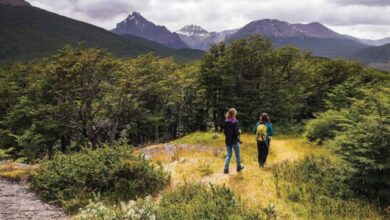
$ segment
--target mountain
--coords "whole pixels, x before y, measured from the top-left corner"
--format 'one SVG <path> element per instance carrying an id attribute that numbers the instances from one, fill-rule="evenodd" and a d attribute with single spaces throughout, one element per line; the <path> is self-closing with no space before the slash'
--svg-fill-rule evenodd
<path id="1" fill-rule="evenodd" d="M 112 32 L 121 35 L 133 35 L 148 39 L 149 40 L 154 41 L 167 46 L 171 48 L 177 49 L 182 48 L 189 48 L 188 45 L 183 42 L 180 38 L 178 34 L 170 32 L 165 26 L 158 26 L 144 18 L 141 14 L 137 12 L 133 12 L 132 14 L 128 16 L 125 20 L 117 24 L 116 28 L 112 30 Z"/>
<path id="2" fill-rule="evenodd" d="M 0 4 L 8 5 L 19 6 L 32 6 L 29 3 L 23 0 L 0 0 Z"/>
<path id="3" fill-rule="evenodd" d="M 259 33 L 266 37 L 284 38 L 295 37 L 304 37 L 321 38 L 325 38 L 344 39 L 343 36 L 331 30 L 319 23 L 315 22 L 308 24 L 291 24 L 287 22 L 274 19 L 264 19 L 262 20 L 254 21 L 246 25 L 242 28 L 237 31 L 236 33 L 229 37 L 229 39 L 236 39 L 247 36 L 251 34 Z"/>
<path id="4" fill-rule="evenodd" d="M 120 56 L 133 56 L 151 52 L 164 57 L 169 56 L 173 56 L 180 61 L 199 59 L 203 52 L 195 50 L 175 50 L 154 42 L 141 38 L 133 36 L 120 36 L 98 27 L 62 16 L 34 7 L 25 7 L 0 4 L 0 62 L 12 62 L 16 60 L 46 56 L 55 52 L 66 44 L 77 45 L 82 42 L 84 47 L 95 47 L 106 48 L 115 55 Z"/>
<path id="5" fill-rule="evenodd" d="M 233 34 L 236 30 L 228 30 L 220 32 L 209 32 L 202 28 L 202 27 L 195 25 L 187 25 L 180 29 L 177 33 L 184 42 L 192 48 L 196 49 L 205 50 L 205 51 L 213 44 L 219 43 L 225 40 L 226 36 Z"/>
<path id="6" fill-rule="evenodd" d="M 306 24 L 291 24 L 287 22 L 274 19 L 264 19 L 262 20 L 254 21 L 246 25 L 233 34 L 227 37 L 226 41 L 230 41 L 245 37 L 254 34 L 259 34 L 272 40 L 275 46 L 278 47 L 285 45 L 292 45 L 313 52 L 314 55 L 328 57 L 343 57 L 355 50 L 359 50 L 368 46 L 366 45 L 339 34 L 333 31 L 321 24 L 317 22 Z"/>
<path id="7" fill-rule="evenodd" d="M 390 37 L 387 37 L 385 38 L 374 40 L 360 39 L 361 42 L 367 44 L 367 45 L 378 46 L 382 46 L 386 44 L 389 44 L 390 42 Z"/>
<path id="8" fill-rule="evenodd" d="M 375 46 L 369 47 L 355 51 L 350 55 L 350 58 L 353 59 L 360 61 L 367 64 L 380 63 L 390 63 L 390 44 L 386 44 L 382 46 Z"/>
<path id="9" fill-rule="evenodd" d="M 348 35 L 342 35 L 345 37 L 349 39 L 351 39 L 367 45 L 372 46 L 382 46 L 390 43 L 390 37 L 383 38 L 375 40 L 367 39 L 362 39 L 358 38 Z"/>
<path id="10" fill-rule="evenodd" d="M 390 43 L 380 46 L 373 46 L 354 51 L 346 58 L 358 61 L 359 61 L 375 68 L 383 70 L 390 71 Z"/>

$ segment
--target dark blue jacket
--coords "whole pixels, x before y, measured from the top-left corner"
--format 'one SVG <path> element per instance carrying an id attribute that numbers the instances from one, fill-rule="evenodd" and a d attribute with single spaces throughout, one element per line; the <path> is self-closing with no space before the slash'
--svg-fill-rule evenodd
<path id="1" fill-rule="evenodd" d="M 225 122 L 224 132 L 225 136 L 225 144 L 228 145 L 232 145 L 237 143 L 238 142 L 239 128 L 238 121 L 235 119 L 227 119 Z"/>

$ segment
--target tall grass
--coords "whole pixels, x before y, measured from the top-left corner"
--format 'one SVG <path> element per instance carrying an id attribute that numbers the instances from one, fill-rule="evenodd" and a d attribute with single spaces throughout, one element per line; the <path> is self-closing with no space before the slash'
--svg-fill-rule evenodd
<path id="1" fill-rule="evenodd" d="M 363 200 L 357 197 L 345 182 L 349 172 L 349 168 L 340 161 L 332 160 L 323 156 L 317 156 L 309 155 L 301 161 L 295 162 L 285 162 L 277 165 L 272 168 L 277 195 L 282 199 L 286 200 L 293 208 L 293 210 L 298 216 L 309 219 L 315 219 L 319 218 L 330 219 L 348 218 L 349 219 L 371 219 L 380 218 L 378 208 Z"/>

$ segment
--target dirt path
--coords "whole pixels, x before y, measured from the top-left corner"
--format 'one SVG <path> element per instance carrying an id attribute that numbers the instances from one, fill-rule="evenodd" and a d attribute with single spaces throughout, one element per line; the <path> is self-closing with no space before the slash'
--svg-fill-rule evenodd
<path id="1" fill-rule="evenodd" d="M 55 220 L 67 219 L 63 212 L 59 208 L 46 204 L 39 200 L 35 194 L 28 190 L 24 184 L 20 183 L 12 182 L 2 179 L 0 179 L 0 220 L 23 220 L 27 219 L 38 220 L 44 220 L 57 219 Z"/>
<path id="2" fill-rule="evenodd" d="M 199 144 L 192 145 L 190 144 L 173 144 L 169 143 L 149 146 L 138 150 L 148 158 L 160 162 L 167 171 L 171 173 L 172 181 L 173 186 L 180 184 L 187 181 L 194 181 L 206 183 L 221 184 L 225 184 L 229 185 L 229 182 L 241 182 L 235 177 L 236 173 L 234 167 L 236 162 L 232 162 L 231 166 L 233 167 L 230 171 L 230 175 L 226 175 L 222 173 L 222 167 L 224 163 L 226 151 L 224 147 L 217 147 Z M 302 154 L 299 150 L 292 146 L 289 139 L 274 139 L 271 144 L 272 148 L 267 165 L 271 166 L 286 160 L 291 161 L 297 160 Z M 249 174 L 261 175 L 263 180 L 266 175 L 269 180 L 272 175 L 269 169 L 264 170 L 258 168 L 257 159 L 257 150 L 255 142 L 247 135 L 245 144 L 241 146 L 242 156 L 242 160 L 244 160 L 245 170 L 245 177 Z M 249 176 L 250 179 L 258 177 Z"/>

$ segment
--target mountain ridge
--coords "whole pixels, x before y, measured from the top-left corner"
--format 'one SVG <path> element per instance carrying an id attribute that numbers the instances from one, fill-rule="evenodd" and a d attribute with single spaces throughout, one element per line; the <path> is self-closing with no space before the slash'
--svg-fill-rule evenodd
<path id="1" fill-rule="evenodd" d="M 141 37 L 149 40 L 154 41 L 174 49 L 187 48 L 190 47 L 180 39 L 179 35 L 170 31 L 164 26 L 157 25 L 144 18 L 139 12 L 134 12 L 129 15 L 126 19 L 116 25 L 116 28 L 112 29 L 111 31 L 116 34 L 121 35 L 133 35 Z"/>
<path id="2" fill-rule="evenodd" d="M 0 0 L 0 4 L 6 5 L 17 6 L 30 6 L 32 5 L 24 0 Z"/>
<path id="3" fill-rule="evenodd" d="M 219 32 L 209 32 L 200 26 L 191 24 L 192 25 L 187 25 L 182 28 L 176 32 L 184 42 L 192 48 L 197 49 L 203 50 L 207 51 L 212 44 L 216 44 L 224 41 L 228 35 L 230 35 L 237 31 L 238 30 L 226 30 Z"/>
<path id="4" fill-rule="evenodd" d="M 135 56 L 151 52 L 163 57 L 171 56 L 175 57 L 178 61 L 186 61 L 199 59 L 203 52 L 194 50 L 176 50 L 148 40 L 134 36 L 120 36 L 98 27 L 34 7 L 17 7 L 0 3 L 0 62 L 7 63 L 17 60 L 24 60 L 39 57 L 47 56 L 56 52 L 66 44 L 75 45 L 79 45 L 81 41 L 83 47 L 94 47 L 105 48 L 110 52 L 117 56 Z"/>

